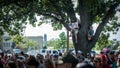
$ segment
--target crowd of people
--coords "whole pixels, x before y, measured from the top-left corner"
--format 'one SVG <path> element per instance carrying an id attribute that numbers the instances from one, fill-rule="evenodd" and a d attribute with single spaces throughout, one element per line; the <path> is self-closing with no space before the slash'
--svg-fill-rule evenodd
<path id="1" fill-rule="evenodd" d="M 19 53 L 21 54 L 17 54 L 9 55 L 9 56 L 3 52 L 1 53 L 0 54 L 0 68 L 119 68 L 120 66 L 120 52 L 118 51 L 107 50 L 106 52 L 102 51 L 101 50 L 100 54 L 94 54 L 92 55 L 88 53 L 86 57 L 82 55 L 84 54 L 80 51 L 77 51 L 77 54 L 69 53 L 63 53 L 65 54 L 59 53 L 59 55 L 50 55 L 48 51 L 46 55 L 47 56 L 40 55 L 42 54 L 37 54 L 36 56 L 24 54 L 24 52 Z"/>

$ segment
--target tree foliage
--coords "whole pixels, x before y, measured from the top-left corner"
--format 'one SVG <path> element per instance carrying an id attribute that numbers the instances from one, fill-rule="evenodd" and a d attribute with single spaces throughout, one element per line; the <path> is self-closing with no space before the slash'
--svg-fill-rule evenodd
<path id="1" fill-rule="evenodd" d="M 28 47 L 35 48 L 36 48 L 36 44 L 38 44 L 34 41 L 26 38 L 24 39 L 24 43 L 21 45 L 25 48 L 30 48 Z"/>
<path id="2" fill-rule="evenodd" d="M 76 44 L 75 40 L 74 31 L 72 35 L 73 43 L 73 44 L 76 50 L 80 50 L 86 53 L 92 49 L 95 45 L 98 40 L 99 36 L 100 36 L 102 31 L 104 30 L 105 32 L 110 31 L 119 30 L 120 23 L 118 23 L 117 24 L 115 15 L 117 11 L 116 12 L 116 7 L 120 4 L 120 0 L 74 0 L 52 0 L 19 0 L 21 1 L 13 0 L 1 0 L 0 3 L 0 8 L 3 10 L 0 10 L 0 26 L 3 28 L 0 28 L 1 29 L 3 33 L 3 30 L 13 34 L 19 33 L 24 30 L 22 29 L 25 24 L 26 20 L 28 20 L 30 24 L 35 25 L 36 20 L 37 22 L 36 16 L 40 16 L 41 18 L 40 17 L 39 25 L 45 22 L 49 22 L 55 27 L 54 29 L 56 30 L 62 28 L 62 26 L 64 27 L 68 30 L 70 30 L 69 24 L 77 22 L 77 18 L 76 14 L 79 16 L 78 19 L 80 20 L 80 24 L 81 26 L 79 31 L 78 32 L 78 41 Z M 91 42 L 88 41 L 86 37 L 88 34 L 88 27 L 94 24 L 94 23 L 98 23 L 98 27 L 97 28 L 94 36 Z M 2 32 L 1 34 L 3 34 Z"/>
<path id="3" fill-rule="evenodd" d="M 36 42 L 32 40 L 31 40 L 19 35 L 15 35 L 10 39 L 12 39 L 16 46 L 17 47 L 27 48 L 31 47 L 35 48 L 36 44 Z"/>
<path id="4" fill-rule="evenodd" d="M 62 49 L 65 48 L 67 43 L 66 44 L 67 40 L 67 36 L 66 36 L 65 32 L 62 32 L 59 36 L 60 39 L 59 46 L 61 46 Z"/>
<path id="5" fill-rule="evenodd" d="M 110 47 L 113 43 L 113 41 L 108 39 L 109 37 L 109 32 L 108 34 L 102 33 L 101 34 L 101 35 L 98 40 L 95 47 L 93 48 L 96 50 L 101 50 L 106 47 Z"/>
<path id="6" fill-rule="evenodd" d="M 22 40 L 25 39 L 21 36 L 19 35 L 15 35 L 11 38 L 16 45 L 17 45 L 25 41 Z"/>
<path id="7" fill-rule="evenodd" d="M 65 33 L 66 32 L 63 32 L 59 34 L 59 38 L 55 39 L 50 39 L 52 40 L 48 41 L 47 46 L 49 47 L 53 47 L 55 49 L 62 49 L 66 48 L 66 43 L 67 39 Z"/>

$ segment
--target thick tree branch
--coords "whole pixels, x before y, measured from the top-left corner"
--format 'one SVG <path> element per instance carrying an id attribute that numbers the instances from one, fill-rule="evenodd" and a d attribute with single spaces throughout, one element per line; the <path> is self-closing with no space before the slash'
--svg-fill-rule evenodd
<path id="1" fill-rule="evenodd" d="M 45 13 L 41 12 L 43 13 L 39 13 L 44 16 L 48 16 L 53 18 L 57 21 L 59 21 L 62 25 L 63 23 L 63 25 L 66 29 L 70 30 L 68 23 L 66 23 L 63 19 L 62 17 L 61 19 L 56 16 L 52 15 L 48 13 Z"/>
<path id="2" fill-rule="evenodd" d="M 56 20 L 60 21 L 61 24 L 63 24 L 64 27 L 68 30 L 70 31 L 69 22 L 68 19 L 66 19 L 66 15 L 65 14 L 66 11 L 63 11 L 63 7 L 60 6 L 59 5 L 56 5 L 56 2 L 53 1 L 50 1 L 52 3 L 51 5 L 52 5 L 53 7 L 55 7 L 56 11 L 58 14 L 56 14 L 54 13 L 56 16 L 60 16 L 61 17 L 61 19 L 57 19 L 55 18 Z M 66 5 L 67 2 L 67 5 L 72 4 L 71 0 L 68 0 L 68 2 L 64 1 L 63 2 Z M 72 16 L 71 19 L 75 20 Z M 70 13 L 71 11 L 68 10 Z M 71 10 L 71 7 L 70 7 L 70 10 Z M 72 15 L 74 12 L 72 12 Z M 75 10 L 73 9 L 73 11 Z M 68 2 L 70 2 L 68 3 Z M 69 15 L 69 14 L 67 13 Z M 54 3 L 55 3 L 55 4 Z M 72 7 L 73 8 L 73 7 Z M 63 11 L 63 12 L 62 11 Z M 69 17 L 69 16 L 68 16 Z M 76 18 L 76 17 L 75 18 Z"/>
<path id="3" fill-rule="evenodd" d="M 101 32 L 104 28 L 104 26 L 108 23 L 109 19 L 113 17 L 114 16 L 116 12 L 115 9 L 119 4 L 120 3 L 115 3 L 114 5 L 110 6 L 110 8 L 102 20 L 102 21 L 99 25 L 94 36 L 93 41 L 89 44 L 92 45 L 88 47 L 91 48 L 92 48 L 97 41 L 99 37 Z"/>
<path id="4" fill-rule="evenodd" d="M 67 12 L 68 17 L 70 17 L 71 23 L 77 22 L 77 19 L 75 13 L 73 6 L 74 8 L 74 6 L 72 2 L 72 0 L 68 0 L 68 4 L 67 4 L 69 7 L 66 12 Z"/>
<path id="5" fill-rule="evenodd" d="M 85 3 L 86 3 L 85 0 L 78 0 L 79 6 L 79 13 L 81 22 L 81 26 L 86 28 L 86 27 L 89 22 L 86 21 L 90 19 L 89 18 L 88 8 Z"/>

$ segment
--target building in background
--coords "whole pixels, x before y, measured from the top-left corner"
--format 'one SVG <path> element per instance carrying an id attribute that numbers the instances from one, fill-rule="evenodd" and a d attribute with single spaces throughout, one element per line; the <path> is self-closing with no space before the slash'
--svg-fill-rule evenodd
<path id="1" fill-rule="evenodd" d="M 47 34 L 44 34 L 44 40 L 43 43 L 44 41 L 43 47 L 47 45 Z"/>
<path id="2" fill-rule="evenodd" d="M 2 46 L 0 46 L 3 51 L 6 51 L 10 50 L 11 52 L 12 48 L 13 42 L 12 40 L 8 40 L 10 37 L 10 35 L 6 32 L 5 31 L 3 37 L 2 35 L 1 45 Z"/>
<path id="3" fill-rule="evenodd" d="M 24 37 L 30 40 L 32 40 L 36 42 L 36 48 L 38 49 L 42 49 L 43 47 L 43 37 L 41 36 L 26 36 Z"/>

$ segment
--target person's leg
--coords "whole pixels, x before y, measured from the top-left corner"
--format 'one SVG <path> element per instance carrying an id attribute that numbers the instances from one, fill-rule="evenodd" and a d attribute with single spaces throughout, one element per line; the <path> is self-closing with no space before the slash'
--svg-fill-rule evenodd
<path id="1" fill-rule="evenodd" d="M 75 29 L 75 40 L 76 44 L 78 41 L 77 37 L 78 31 L 78 29 Z"/>

